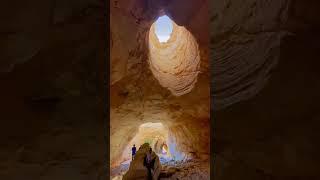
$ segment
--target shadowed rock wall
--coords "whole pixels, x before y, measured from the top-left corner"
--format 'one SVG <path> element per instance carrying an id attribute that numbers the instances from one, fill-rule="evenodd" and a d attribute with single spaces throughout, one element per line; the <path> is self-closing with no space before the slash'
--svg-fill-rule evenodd
<path id="1" fill-rule="evenodd" d="M 0 30 L 0 81 L 1 85 L 0 92 L 0 117 L 1 121 L 0 132 L 0 179 L 99 179 L 103 176 L 106 151 L 106 145 L 104 141 L 103 102 L 103 76 L 106 53 L 105 7 L 103 1 L 90 0 L 72 1 L 44 1 L 34 0 L 21 2 L 13 0 L 2 4 L 0 8 L 0 17 L 1 21 Z"/>
<path id="2" fill-rule="evenodd" d="M 319 21 L 314 7 L 318 7 L 316 1 L 303 2 L 299 1 L 288 1 L 286 20 L 282 25 L 275 24 L 275 29 L 283 29 L 291 34 L 278 40 L 272 40 L 277 42 L 279 50 L 277 54 L 277 64 L 270 73 L 269 80 L 258 94 L 244 101 L 239 102 L 213 113 L 215 138 L 214 142 L 215 162 L 214 179 L 228 180 L 233 179 L 259 180 L 263 179 L 282 180 L 318 179 L 317 166 L 319 159 L 318 152 L 320 147 L 318 142 L 319 132 L 315 129 L 319 129 L 319 117 L 318 108 L 320 84 L 318 80 L 319 74 L 317 68 L 319 64 L 319 35 L 315 29 L 319 29 Z M 266 17 L 277 8 L 270 7 L 262 14 Z M 265 41 L 261 39 L 255 43 L 263 45 Z M 282 3 L 267 1 L 258 1 L 262 3 Z M 264 48 L 261 54 L 261 58 L 268 49 Z M 251 52 L 256 53 L 259 49 L 254 48 Z M 261 36 L 265 36 L 268 32 L 262 32 Z M 253 78 L 264 77 L 257 74 Z M 243 49 L 251 46 L 244 44 Z M 217 96 L 217 102 L 221 102 Z M 215 66 L 215 60 L 212 65 Z"/>

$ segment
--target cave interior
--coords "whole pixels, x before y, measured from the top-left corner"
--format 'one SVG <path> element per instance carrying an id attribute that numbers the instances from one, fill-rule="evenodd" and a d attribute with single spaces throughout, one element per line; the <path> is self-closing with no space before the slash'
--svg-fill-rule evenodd
<path id="1" fill-rule="evenodd" d="M 1 117 L 0 136 L 0 179 L 65 180 L 109 179 L 110 175 L 109 169 L 111 160 L 117 166 L 122 162 L 119 158 L 127 147 L 131 147 L 131 140 L 139 131 L 140 126 L 146 123 L 161 123 L 172 139 L 179 137 L 176 153 L 186 152 L 184 157 L 203 160 L 210 158 L 211 178 L 218 180 L 294 180 L 319 179 L 320 143 L 320 117 L 319 104 L 320 100 L 319 63 L 320 21 L 318 0 L 303 1 L 299 0 L 245 0 L 239 1 L 217 0 L 212 1 L 198 0 L 111 0 L 108 6 L 102 0 L 63 0 L 47 1 L 33 0 L 25 1 L 11 0 L 1 5 L 0 66 L 0 113 Z M 178 26 L 184 27 L 196 41 L 198 46 L 189 46 L 199 50 L 201 59 L 191 66 L 196 72 L 181 82 L 181 87 L 170 81 L 159 70 L 162 61 L 156 61 L 161 55 L 156 53 L 151 62 L 149 44 L 156 48 L 166 46 L 154 40 L 152 45 L 148 41 L 156 36 L 149 34 L 152 24 L 165 14 Z M 133 124 L 119 123 L 115 129 L 105 126 L 109 115 L 130 119 Z M 208 112 L 210 112 L 211 129 L 210 154 L 207 146 L 201 147 L 209 133 L 199 130 L 208 128 Z M 108 153 L 111 139 L 119 139 L 120 145 L 110 146 L 110 152 L 118 152 L 112 155 Z M 175 168 L 171 167 L 166 171 L 168 176 L 174 177 Z M 108 93 L 114 100 L 108 104 L 103 100 Z M 118 115 L 109 108 L 115 109 L 123 104 L 127 105 L 120 110 Z M 206 163 L 202 168 L 195 164 L 196 170 L 209 168 Z M 104 73 L 109 70 L 108 62 L 112 65 L 107 78 Z M 149 104 L 157 104 L 157 108 L 148 109 Z M 105 17 L 109 5 L 110 19 Z M 109 49 L 115 57 L 107 57 Z M 169 150 L 170 143 L 167 139 L 166 144 Z M 131 127 L 119 131 L 123 127 Z"/>
<path id="2" fill-rule="evenodd" d="M 144 143 L 148 143 L 158 157 L 159 168 L 153 173 L 154 180 L 163 177 L 174 179 L 190 177 L 204 179 L 209 178 L 210 170 L 210 73 L 208 59 L 208 44 L 209 34 L 206 28 L 208 24 L 208 12 L 204 3 L 197 7 L 202 10 L 200 14 L 194 15 L 196 19 L 202 19 L 201 27 L 202 31 L 195 34 L 188 27 L 189 21 L 177 23 L 170 10 L 170 4 L 154 4 L 154 9 L 146 15 L 144 21 L 137 23 L 132 18 L 124 16 L 125 12 L 120 12 L 116 9 L 111 11 L 111 54 L 110 75 L 111 79 L 110 86 L 110 145 L 111 179 L 137 179 L 147 172 L 145 167 L 141 167 L 135 161 L 144 160 L 140 158 L 131 159 L 131 148 L 134 144 L 139 149 Z M 131 30 L 131 34 L 126 34 L 127 29 Z M 138 49 L 130 50 L 137 45 Z M 126 50 L 134 52 L 126 54 Z M 139 4 L 134 4 L 139 9 Z"/>

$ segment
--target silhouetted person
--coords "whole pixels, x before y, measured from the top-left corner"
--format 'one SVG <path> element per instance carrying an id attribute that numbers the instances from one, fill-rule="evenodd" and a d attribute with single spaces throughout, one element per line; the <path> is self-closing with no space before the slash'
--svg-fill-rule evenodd
<path id="1" fill-rule="evenodd" d="M 147 168 L 148 170 L 148 180 L 152 180 L 152 176 L 151 169 L 154 169 L 155 157 L 153 160 L 152 157 L 152 148 L 150 148 L 148 152 L 147 152 L 145 157 L 144 160 L 144 164 Z"/>
<path id="2" fill-rule="evenodd" d="M 132 160 L 133 160 L 136 153 L 136 150 L 135 143 L 132 148 Z"/>

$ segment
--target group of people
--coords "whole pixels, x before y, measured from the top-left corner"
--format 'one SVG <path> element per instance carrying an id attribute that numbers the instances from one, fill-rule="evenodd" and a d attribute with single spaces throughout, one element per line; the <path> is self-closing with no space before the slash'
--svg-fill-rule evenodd
<path id="1" fill-rule="evenodd" d="M 144 162 L 143 163 L 146 168 L 147 168 L 148 172 L 148 179 L 152 179 L 152 171 L 154 168 L 155 158 L 152 159 L 152 148 L 150 148 L 148 152 L 146 154 L 144 158 Z M 133 161 L 136 154 L 136 150 L 135 143 L 132 148 L 132 159 Z"/>

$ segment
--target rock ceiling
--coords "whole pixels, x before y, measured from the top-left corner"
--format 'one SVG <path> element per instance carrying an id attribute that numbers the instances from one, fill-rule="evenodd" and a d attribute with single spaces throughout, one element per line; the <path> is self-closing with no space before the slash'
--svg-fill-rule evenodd
<path id="1" fill-rule="evenodd" d="M 280 39 L 287 33 L 280 27 L 287 21 L 289 3 L 287 0 L 283 0 L 271 2 L 263 1 L 247 0 L 239 2 L 225 1 L 221 2 L 217 1 L 212 7 L 208 8 L 208 1 L 189 1 L 189 3 L 184 3 L 178 0 L 166 1 L 169 4 L 152 1 L 132 1 L 128 5 L 121 1 L 111 2 L 112 17 L 116 16 L 123 19 L 119 23 L 115 23 L 111 28 L 112 36 L 112 41 L 118 43 L 113 46 L 116 51 L 123 45 L 122 49 L 128 52 L 134 51 L 136 56 L 146 56 L 147 51 L 145 46 L 147 40 L 146 34 L 157 16 L 162 15 L 158 12 L 164 12 L 158 9 L 165 8 L 165 13 L 174 20 L 176 24 L 185 26 L 187 30 L 191 32 L 199 44 L 200 52 L 200 56 L 208 56 L 210 47 L 211 63 L 207 58 L 201 59 L 201 72 L 208 71 L 209 63 L 211 66 L 210 71 L 212 87 L 211 92 L 214 98 L 213 106 L 217 110 L 253 96 L 259 92 L 264 86 L 270 77 L 270 73 L 277 64 L 277 60 L 279 57 L 279 51 Z M 129 56 L 123 53 L 111 55 L 116 57 L 110 59 L 115 62 L 112 68 L 112 82 L 130 71 L 130 64 L 134 61 L 127 57 L 117 60 L 122 56 Z M 122 35 L 114 35 L 121 23 L 125 23 L 123 27 Z M 211 39 L 208 38 L 209 28 L 210 28 Z M 207 13 L 210 8 L 210 21 Z M 136 33 L 136 37 L 127 37 Z M 137 40 L 128 40 L 133 38 Z M 118 41 L 124 41 L 122 44 Z M 130 33 L 126 32 L 130 29 Z M 111 18 L 111 23 L 114 18 Z"/>
<path id="2" fill-rule="evenodd" d="M 171 93 L 176 96 L 180 96 L 190 92 L 193 88 L 197 81 L 197 77 L 200 71 L 200 54 L 198 49 L 198 45 L 192 34 L 187 30 L 183 27 L 179 26 L 173 22 L 173 31 L 169 40 L 165 43 L 160 43 L 155 33 L 155 24 L 152 25 L 149 32 L 149 41 L 148 45 L 149 55 L 148 60 L 152 73 L 162 86 L 170 90 Z"/>

